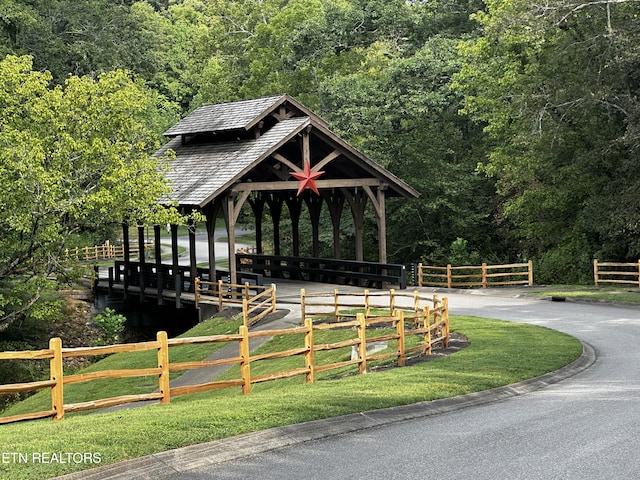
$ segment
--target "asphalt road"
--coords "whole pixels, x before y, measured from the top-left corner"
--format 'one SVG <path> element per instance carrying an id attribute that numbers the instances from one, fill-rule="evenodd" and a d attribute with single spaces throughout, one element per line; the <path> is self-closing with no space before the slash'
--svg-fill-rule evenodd
<path id="1" fill-rule="evenodd" d="M 522 298 L 516 299 L 493 295 L 448 293 L 451 313 L 489 317 L 546 326 L 571 334 L 593 347 L 596 357 L 592 366 L 569 378 L 541 390 L 495 402 L 472 406 L 445 413 L 418 418 L 296 444 L 191 471 L 182 471 L 166 478 L 195 480 L 214 479 L 402 479 L 636 479 L 640 476 L 640 309 L 606 304 L 560 303 Z"/>

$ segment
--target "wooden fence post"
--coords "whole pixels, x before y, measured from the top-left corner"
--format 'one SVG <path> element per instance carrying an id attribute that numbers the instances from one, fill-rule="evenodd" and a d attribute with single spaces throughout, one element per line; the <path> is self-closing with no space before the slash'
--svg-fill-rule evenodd
<path id="1" fill-rule="evenodd" d="M 395 289 L 390 289 L 389 292 L 389 315 L 391 316 L 394 314 L 395 310 Z"/>
<path id="2" fill-rule="evenodd" d="M 303 287 L 300 291 L 300 295 L 301 317 L 303 321 L 306 319 L 305 306 L 306 308 L 305 301 L 306 295 L 306 291 Z"/>
<path id="3" fill-rule="evenodd" d="M 239 328 L 239 332 L 242 337 L 239 344 L 239 354 L 242 358 L 241 365 L 241 373 L 243 382 L 242 389 L 243 394 L 248 394 L 251 390 L 250 356 L 248 332 L 248 328 L 242 324 Z"/>
<path id="4" fill-rule="evenodd" d="M 170 404 L 169 366 L 168 337 L 166 331 L 159 331 L 157 334 L 157 340 L 159 343 L 159 347 L 157 353 L 158 368 L 160 368 L 161 372 L 159 376 L 159 390 L 162 395 L 160 402 L 162 404 Z"/>
<path id="5" fill-rule="evenodd" d="M 50 380 L 57 382 L 51 389 L 52 409 L 55 411 L 54 420 L 62 420 L 64 417 L 64 386 L 62 354 L 62 342 L 60 338 L 50 338 L 49 347 L 53 352 L 53 357 L 50 361 Z"/>
<path id="6" fill-rule="evenodd" d="M 271 302 L 272 304 L 271 311 L 274 312 L 277 310 L 277 305 L 276 284 L 272 282 L 271 287 Z"/>
<path id="7" fill-rule="evenodd" d="M 339 321 L 339 293 L 338 289 L 334 289 L 334 317 L 336 322 Z"/>
<path id="8" fill-rule="evenodd" d="M 429 306 L 425 306 L 423 310 L 424 314 L 424 327 L 426 330 L 424 338 L 424 342 L 426 345 L 425 354 L 430 355 L 432 354 L 431 330 L 430 311 Z"/>
<path id="9" fill-rule="evenodd" d="M 423 286 L 423 272 L 422 263 L 419 263 L 418 266 L 418 286 L 421 287 Z"/>
<path id="10" fill-rule="evenodd" d="M 218 311 L 222 311 L 223 307 L 223 300 L 222 287 L 223 283 L 222 280 L 219 280 L 218 283 L 218 300 L 219 302 L 218 307 Z"/>
<path id="11" fill-rule="evenodd" d="M 246 328 L 250 327 L 249 326 L 249 320 L 248 315 L 249 308 L 248 301 L 246 298 L 242 300 L 242 307 L 243 323 Z"/>
<path id="12" fill-rule="evenodd" d="M 366 373 L 366 362 L 367 364 L 366 355 L 366 349 L 367 345 L 366 338 L 366 319 L 363 313 L 357 313 L 356 316 L 358 323 L 357 329 L 358 337 L 360 341 L 358 349 L 359 359 L 359 373 L 361 374 Z"/>
<path id="13" fill-rule="evenodd" d="M 442 304 L 443 308 L 442 317 L 444 321 L 444 331 L 443 348 L 447 348 L 450 340 L 449 318 L 448 303 L 448 297 L 444 297 L 442 300 Z"/>
<path id="14" fill-rule="evenodd" d="M 313 319 L 304 319 L 304 324 L 307 331 L 305 334 L 305 348 L 308 349 L 307 353 L 305 355 L 305 366 L 308 370 L 308 373 L 306 375 L 306 383 L 313 383 L 315 380 L 315 367 L 314 344 L 314 340 Z"/>
<path id="15" fill-rule="evenodd" d="M 452 268 L 451 264 L 448 264 L 447 267 L 447 288 L 452 288 Z"/>
<path id="16" fill-rule="evenodd" d="M 481 267 L 482 269 L 482 288 L 488 288 L 487 269 L 487 264 L 483 262 Z"/>
<path id="17" fill-rule="evenodd" d="M 598 287 L 599 276 L 598 267 L 598 261 L 599 260 L 595 259 L 593 261 L 594 279 L 595 287 Z"/>
<path id="18" fill-rule="evenodd" d="M 367 318 L 370 316 L 370 309 L 369 294 L 369 290 L 365 288 L 364 293 L 364 305 L 365 313 L 364 313 Z"/>
<path id="19" fill-rule="evenodd" d="M 528 284 L 529 286 L 533 286 L 533 264 L 532 260 L 529 260 L 528 263 Z"/>
<path id="20" fill-rule="evenodd" d="M 638 285 L 640 288 L 640 260 L 638 260 Z"/>
<path id="21" fill-rule="evenodd" d="M 397 319 L 396 326 L 396 331 L 399 337 L 397 342 L 398 344 L 398 366 L 401 367 L 405 366 L 405 342 L 404 313 L 401 309 L 394 315 Z"/>

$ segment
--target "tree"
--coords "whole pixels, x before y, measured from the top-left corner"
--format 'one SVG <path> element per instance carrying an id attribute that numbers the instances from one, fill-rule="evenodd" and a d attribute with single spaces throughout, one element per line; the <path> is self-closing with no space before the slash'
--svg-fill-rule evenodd
<path id="1" fill-rule="evenodd" d="M 389 232 L 388 247 L 390 257 L 399 262 L 424 261 L 445 263 L 449 245 L 459 237 L 468 239 L 473 247 L 488 256 L 499 250 L 499 234 L 493 226 L 492 213 L 495 207 L 493 181 L 476 173 L 476 164 L 483 154 L 481 129 L 457 113 L 462 97 L 449 89 L 453 75 L 458 69 L 457 40 L 433 35 L 413 56 L 390 58 L 384 54 L 390 50 L 379 44 L 368 49 L 368 59 L 360 72 L 324 83 L 324 97 L 330 112 L 328 117 L 338 131 L 373 158 L 408 182 L 422 194 L 417 200 L 390 202 L 386 212 L 394 230 Z"/>
<path id="2" fill-rule="evenodd" d="M 124 218 L 147 224 L 179 219 L 176 212 L 156 204 L 160 197 L 169 193 L 162 171 L 168 166 L 166 159 L 150 158 L 149 153 L 155 151 L 159 144 L 157 135 L 150 127 L 158 118 L 161 105 L 158 97 L 122 70 L 105 73 L 95 79 L 71 76 L 61 85 L 51 87 L 51 73 L 33 71 L 31 57 L 7 56 L 0 64 L 0 107 L 3 113 L 0 123 L 0 332 L 29 310 L 31 316 L 46 315 L 47 304 L 37 303 L 44 291 L 73 280 L 76 273 L 65 257 L 65 247 L 71 236 L 80 232 L 100 228 L 106 224 L 121 223 Z"/>
<path id="3" fill-rule="evenodd" d="M 578 2 L 556 1 L 535 4 L 521 0 L 487 1 L 487 12 L 476 15 L 484 35 L 463 45 L 464 65 L 457 77 L 457 87 L 465 96 L 465 111 L 475 119 L 485 123 L 494 145 L 483 169 L 495 177 L 502 197 L 504 216 L 510 221 L 523 250 L 541 261 L 540 281 L 576 281 L 589 277 L 590 259 L 602 253 L 613 260 L 636 259 L 640 251 L 640 214 L 635 197 L 639 187 L 638 134 L 639 96 L 638 66 L 640 62 L 639 37 L 637 26 L 640 3 L 630 0 Z"/>

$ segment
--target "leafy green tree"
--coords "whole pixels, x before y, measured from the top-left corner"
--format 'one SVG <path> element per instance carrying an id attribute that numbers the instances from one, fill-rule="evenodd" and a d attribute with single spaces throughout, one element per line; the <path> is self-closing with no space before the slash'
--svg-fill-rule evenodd
<path id="1" fill-rule="evenodd" d="M 457 77 L 457 86 L 465 95 L 465 109 L 474 118 L 484 123 L 494 145 L 483 170 L 496 177 L 499 190 L 504 199 L 502 213 L 513 224 L 514 242 L 521 242 L 522 250 L 538 258 L 546 269 L 537 277 L 542 281 L 575 281 L 589 277 L 590 257 L 604 254 L 611 259 L 636 259 L 640 252 L 640 214 L 635 197 L 640 186 L 638 182 L 638 95 L 639 33 L 637 26 L 640 4 L 630 1 L 550 2 L 540 5 L 521 0 L 487 1 L 487 12 L 475 15 L 484 32 L 481 37 L 463 46 L 464 65 Z"/>
<path id="2" fill-rule="evenodd" d="M 149 126 L 160 116 L 161 103 L 158 97 L 122 71 L 107 72 L 96 79 L 70 76 L 63 85 L 51 87 L 51 73 L 33 71 L 31 57 L 7 56 L 0 64 L 0 107 L 3 113 L 0 123 L 0 332 L 27 312 L 33 317 L 46 315 L 48 306 L 38 302 L 43 292 L 73 279 L 76 273 L 63 254 L 68 241 L 76 233 L 120 222 L 125 219 L 146 224 L 180 219 L 174 210 L 166 210 L 157 203 L 159 197 L 170 193 L 161 173 L 168 165 L 166 160 L 149 156 L 158 146 L 158 137 Z"/>

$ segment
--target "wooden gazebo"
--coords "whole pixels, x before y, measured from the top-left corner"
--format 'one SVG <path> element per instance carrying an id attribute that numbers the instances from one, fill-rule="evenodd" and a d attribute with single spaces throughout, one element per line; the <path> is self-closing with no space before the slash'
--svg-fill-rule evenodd
<path id="1" fill-rule="evenodd" d="M 284 205 L 288 209 L 293 229 L 292 247 L 294 256 L 300 255 L 298 226 L 303 206 L 308 208 L 312 225 L 313 257 L 319 254 L 318 223 L 322 209 L 325 204 L 332 220 L 335 259 L 340 259 L 340 221 L 344 206 L 348 204 L 355 226 L 355 261 L 363 261 L 363 221 L 367 201 L 373 205 L 377 222 L 378 244 L 378 262 L 387 263 L 385 208 L 385 197 L 415 198 L 419 195 L 414 189 L 330 131 L 326 122 L 287 94 L 200 107 L 164 133 L 172 139 L 156 154 L 163 154 L 170 149 L 175 153 L 168 176 L 173 192 L 170 199 L 186 210 L 197 209 L 207 217 L 210 278 L 215 278 L 216 264 L 214 233 L 216 219 L 222 214 L 228 234 L 230 278 L 237 279 L 235 228 L 241 208 L 249 201 L 255 217 L 257 254 L 263 253 L 262 220 L 266 206 L 273 222 L 273 254 L 280 255 L 279 227 Z M 196 269 L 192 259 L 192 271 Z"/>

